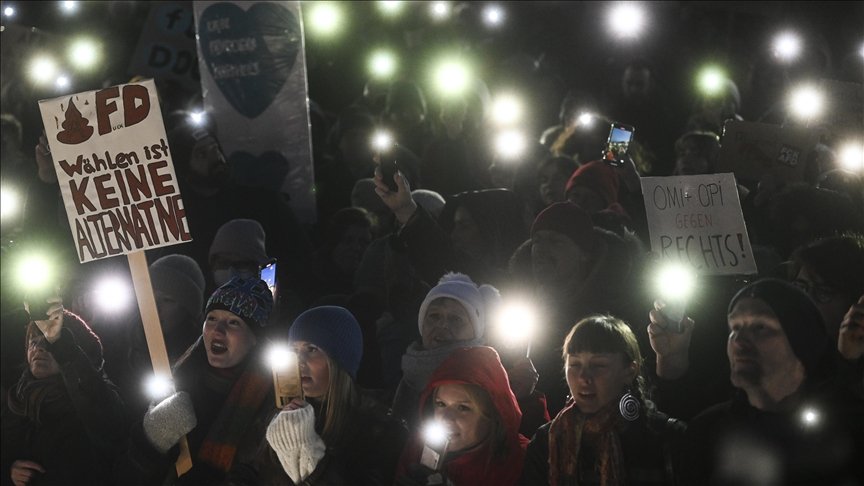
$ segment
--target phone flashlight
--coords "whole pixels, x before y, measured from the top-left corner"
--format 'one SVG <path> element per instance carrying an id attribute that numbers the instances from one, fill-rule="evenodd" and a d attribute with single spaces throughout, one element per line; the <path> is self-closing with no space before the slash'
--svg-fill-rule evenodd
<path id="1" fill-rule="evenodd" d="M 696 279 L 695 272 L 690 268 L 682 264 L 668 264 L 660 269 L 656 277 L 657 290 L 666 305 L 660 311 L 669 321 L 669 327 L 677 332 L 681 332 L 680 324 L 685 314 L 687 302 L 695 287 Z"/>
<path id="2" fill-rule="evenodd" d="M 272 344 L 267 353 L 267 359 L 273 372 L 274 391 L 276 407 L 280 409 L 286 405 L 294 398 L 304 399 L 301 377 L 299 370 L 298 356 L 287 345 L 281 344 Z"/>
<path id="3" fill-rule="evenodd" d="M 449 445 L 449 432 L 445 424 L 436 420 L 427 423 L 423 429 L 424 446 L 421 454 L 420 463 L 425 466 L 435 471 L 440 470 Z"/>

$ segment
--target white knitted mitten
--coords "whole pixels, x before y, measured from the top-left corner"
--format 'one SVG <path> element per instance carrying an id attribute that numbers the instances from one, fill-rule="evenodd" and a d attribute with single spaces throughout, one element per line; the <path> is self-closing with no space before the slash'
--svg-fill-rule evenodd
<path id="1" fill-rule="evenodd" d="M 272 420 L 267 429 L 266 434 L 267 441 L 276 453 L 284 470 L 295 484 L 298 484 L 310 475 L 325 453 L 326 447 L 323 441 L 314 430 L 315 417 L 313 407 L 308 404 L 299 409 L 281 412 Z"/>

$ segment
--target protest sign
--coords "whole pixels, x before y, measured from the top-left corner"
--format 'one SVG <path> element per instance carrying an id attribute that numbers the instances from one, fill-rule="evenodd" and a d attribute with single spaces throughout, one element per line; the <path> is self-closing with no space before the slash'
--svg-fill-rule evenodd
<path id="1" fill-rule="evenodd" d="M 804 127 L 788 127 L 754 122 L 728 121 L 725 125 L 717 164 L 715 168 L 715 172 L 733 172 L 740 180 L 759 181 L 767 174 L 788 182 L 803 181 L 808 171 L 808 164 L 815 163 L 815 149 L 821 135 L 821 130 Z"/>
<path id="2" fill-rule="evenodd" d="M 154 82 L 149 80 L 139 83 L 122 85 L 96 91 L 90 91 L 38 102 L 79 259 L 82 263 L 121 254 L 185 242 L 191 239 L 167 141 Z"/>
<path id="3" fill-rule="evenodd" d="M 298 1 L 260 2 L 221 2 L 195 1 L 194 5 L 199 43 L 198 48 L 204 108 L 215 121 L 219 139 L 236 183 L 250 187 L 259 187 L 287 194 L 290 206 L 301 222 L 312 223 L 316 218 L 306 67 L 300 6 Z"/>
<path id="4" fill-rule="evenodd" d="M 128 69 L 130 76 L 144 76 L 176 82 L 188 92 L 197 92 L 200 88 L 200 76 L 196 50 L 194 17 L 191 2 L 153 2 Z"/>
<path id="5" fill-rule="evenodd" d="M 742 213 L 734 176 L 730 174 L 712 174 L 707 175 L 641 178 L 641 182 L 649 227 L 651 250 L 664 260 L 670 260 L 692 266 L 697 273 L 704 275 L 756 274 L 757 269 Z"/>
<path id="6" fill-rule="evenodd" d="M 167 141 L 154 81 L 145 81 L 80 93 L 39 102 L 43 123 L 80 263 L 122 254 L 128 258 L 152 364 L 157 375 L 171 377 L 170 363 L 165 346 L 146 260 L 143 250 L 185 242 L 191 239 Z M 179 476 L 192 468 L 187 439 L 181 438 L 176 470 Z"/>

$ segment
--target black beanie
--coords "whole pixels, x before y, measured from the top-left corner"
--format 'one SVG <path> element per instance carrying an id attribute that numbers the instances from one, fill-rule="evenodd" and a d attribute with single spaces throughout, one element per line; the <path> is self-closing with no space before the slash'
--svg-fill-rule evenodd
<path id="1" fill-rule="evenodd" d="M 731 313 L 735 305 L 740 299 L 748 297 L 762 300 L 770 307 L 779 320 L 794 353 L 804 366 L 809 379 L 821 374 L 823 363 L 831 348 L 831 343 L 820 312 L 808 295 L 800 289 L 790 283 L 778 279 L 766 278 L 747 285 L 732 298 L 727 311 L 727 315 Z"/>

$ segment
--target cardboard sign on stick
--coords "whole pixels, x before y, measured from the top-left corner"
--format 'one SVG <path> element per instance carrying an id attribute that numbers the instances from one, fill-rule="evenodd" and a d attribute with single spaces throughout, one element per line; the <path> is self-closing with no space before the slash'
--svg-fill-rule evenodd
<path id="1" fill-rule="evenodd" d="M 813 155 L 820 137 L 821 131 L 815 128 L 799 127 L 785 127 L 764 123 L 737 121 L 729 121 L 725 124 L 722 143 L 715 172 L 733 172 L 735 176 L 743 180 L 758 181 L 768 174 L 788 182 L 804 181 L 807 173 L 807 164 L 815 159 Z"/>
<path id="2" fill-rule="evenodd" d="M 645 202 L 652 251 L 661 258 L 689 265 L 700 275 L 722 275 L 755 274 L 757 269 L 742 213 L 734 176 L 730 174 L 713 174 L 707 175 L 642 178 L 642 190 Z"/>

